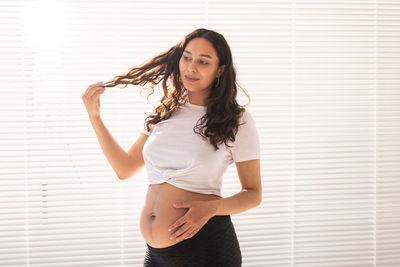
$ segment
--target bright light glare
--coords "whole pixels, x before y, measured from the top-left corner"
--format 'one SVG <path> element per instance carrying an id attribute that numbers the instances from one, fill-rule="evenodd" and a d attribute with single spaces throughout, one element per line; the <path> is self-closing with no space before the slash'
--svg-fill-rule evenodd
<path id="1" fill-rule="evenodd" d="M 26 36 L 38 47 L 45 46 L 52 46 L 57 45 L 65 38 L 66 30 L 66 11 L 62 0 L 37 0 L 33 1 L 29 1 L 26 5 L 24 9 L 23 23 Z"/>

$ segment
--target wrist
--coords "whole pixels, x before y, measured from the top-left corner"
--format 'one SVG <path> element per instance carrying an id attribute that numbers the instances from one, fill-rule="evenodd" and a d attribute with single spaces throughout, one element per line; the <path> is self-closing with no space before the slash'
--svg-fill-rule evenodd
<path id="1" fill-rule="evenodd" d="M 221 203 L 222 198 L 219 199 L 213 200 L 210 201 L 210 203 L 211 217 L 219 215 L 218 214 Z"/>
<path id="2" fill-rule="evenodd" d="M 89 115 L 89 119 L 92 121 L 98 120 L 101 119 L 100 115 L 98 114 L 94 115 Z"/>

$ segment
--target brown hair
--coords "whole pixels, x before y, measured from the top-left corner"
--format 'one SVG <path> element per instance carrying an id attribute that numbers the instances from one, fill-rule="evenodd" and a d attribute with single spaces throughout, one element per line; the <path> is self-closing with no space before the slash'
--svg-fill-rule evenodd
<path id="1" fill-rule="evenodd" d="M 154 93 L 154 86 L 162 82 L 163 94 L 161 102 L 145 120 L 146 131 L 150 131 L 149 124 L 155 124 L 162 120 L 166 120 L 177 110 L 179 105 L 188 102 L 187 91 L 182 84 L 179 69 L 179 62 L 185 48 L 189 41 L 195 38 L 204 38 L 210 41 L 216 51 L 219 61 L 219 66 L 225 65 L 224 71 L 217 85 L 215 80 L 209 96 L 206 100 L 206 114 L 199 119 L 193 130 L 204 138 L 209 138 L 209 141 L 217 151 L 219 146 L 223 141 L 227 146 L 227 140 L 235 141 L 235 136 L 238 130 L 240 117 L 245 110 L 245 107 L 239 105 L 236 100 L 237 92 L 237 86 L 239 86 L 250 100 L 250 98 L 243 88 L 238 85 L 236 79 L 236 72 L 233 62 L 230 48 L 224 37 L 220 34 L 211 30 L 200 28 L 185 36 L 183 40 L 168 50 L 149 60 L 139 67 L 132 68 L 125 74 L 116 76 L 110 81 L 104 82 L 104 87 L 113 87 L 119 84 L 125 84 L 125 88 L 128 84 L 139 85 L 144 85 L 150 82 L 152 91 L 147 98 Z"/>

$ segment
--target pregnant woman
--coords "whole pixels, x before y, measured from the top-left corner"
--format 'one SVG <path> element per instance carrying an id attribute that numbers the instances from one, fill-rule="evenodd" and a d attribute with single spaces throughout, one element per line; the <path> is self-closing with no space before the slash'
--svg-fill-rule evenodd
<path id="1" fill-rule="evenodd" d="M 236 73 L 232 60 L 231 50 L 224 37 L 217 32 L 201 28 L 185 36 L 181 42 L 137 68 L 132 68 L 128 73 L 115 77 L 109 82 L 90 85 L 82 95 L 90 120 L 102 149 L 115 172 L 121 180 L 134 176 L 146 165 L 149 185 L 140 219 L 140 229 L 147 246 L 146 253 L 143 266 L 170 266 L 174 267 L 185 266 L 225 266 L 229 267 L 242 266 L 242 257 L 240 247 L 230 216 L 258 206 L 262 198 L 262 189 L 260 173 L 260 149 L 258 132 L 252 115 L 237 103 Z M 159 104 L 144 122 L 145 128 L 127 153 L 122 149 L 108 131 L 100 117 L 100 95 L 104 92 L 106 87 L 113 87 L 119 84 L 145 85 L 150 82 L 152 91 L 161 81 L 164 94 Z M 242 190 L 233 196 L 223 198 L 221 192 L 222 178 L 228 166 L 235 162 Z"/>

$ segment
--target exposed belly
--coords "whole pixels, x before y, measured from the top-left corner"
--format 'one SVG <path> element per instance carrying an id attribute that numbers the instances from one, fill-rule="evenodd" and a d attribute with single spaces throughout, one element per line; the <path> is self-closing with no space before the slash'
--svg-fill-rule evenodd
<path id="1" fill-rule="evenodd" d="M 143 206 L 140 218 L 140 230 L 145 240 L 150 246 L 158 248 L 167 247 L 183 241 L 170 240 L 169 238 L 172 232 L 168 232 L 168 227 L 187 212 L 188 208 L 177 208 L 173 207 L 173 203 L 194 200 L 212 200 L 221 198 L 220 196 L 208 194 L 202 194 L 188 191 L 174 186 L 166 182 L 161 184 L 150 184 L 146 196 L 145 204 Z"/>

